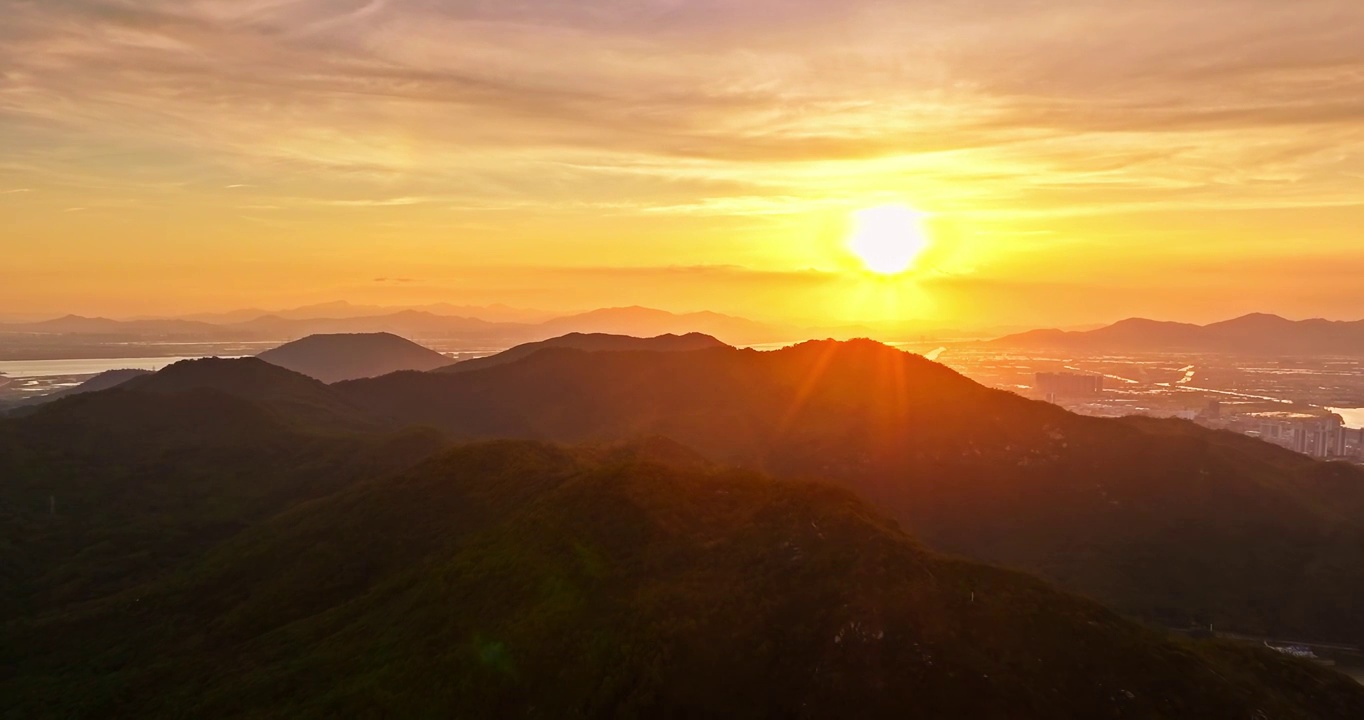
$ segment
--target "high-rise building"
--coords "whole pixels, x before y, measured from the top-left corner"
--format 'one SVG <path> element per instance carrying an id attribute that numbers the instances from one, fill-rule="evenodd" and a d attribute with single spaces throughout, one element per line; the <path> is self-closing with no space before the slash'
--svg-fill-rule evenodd
<path id="1" fill-rule="evenodd" d="M 1292 450 L 1320 458 L 1340 457 L 1345 455 L 1347 433 L 1339 416 L 1332 415 L 1324 417 L 1298 417 L 1267 419 L 1261 422 L 1258 431 L 1261 438 Z"/>
<path id="2" fill-rule="evenodd" d="M 1101 395 L 1103 391 L 1103 376 L 1097 375 L 1074 373 L 1037 373 L 1035 385 L 1038 394 L 1049 401 L 1065 398 L 1078 398 L 1093 397 Z"/>

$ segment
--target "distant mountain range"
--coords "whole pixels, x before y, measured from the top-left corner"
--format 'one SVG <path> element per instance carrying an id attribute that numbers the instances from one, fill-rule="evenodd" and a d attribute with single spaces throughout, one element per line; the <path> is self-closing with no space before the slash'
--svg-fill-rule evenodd
<path id="1" fill-rule="evenodd" d="M 1331 321 L 1320 319 L 1294 321 L 1270 314 L 1251 314 L 1231 320 L 1205 325 L 1137 319 L 1125 320 L 1103 328 L 1087 331 L 1036 330 L 997 339 L 992 344 L 1016 348 L 1092 352 L 1189 352 L 1287 356 L 1364 355 L 1364 321 Z"/>
<path id="2" fill-rule="evenodd" d="M 0 333 L 15 336 L 10 342 L 39 340 L 47 344 L 66 342 L 147 342 L 161 340 L 208 342 L 235 342 L 296 339 L 319 334 L 390 333 L 420 340 L 506 346 L 543 340 L 573 332 L 622 334 L 643 337 L 700 332 L 734 345 L 789 341 L 808 336 L 810 330 L 768 324 L 710 312 L 681 314 L 640 307 L 611 308 L 535 322 L 514 322 L 444 314 L 414 309 L 375 314 L 376 308 L 360 308 L 344 304 L 330 304 L 281 314 L 265 314 L 242 319 L 236 312 L 212 317 L 213 323 L 202 319 L 157 319 L 123 320 L 69 316 L 40 322 L 0 324 Z M 843 328 L 832 334 L 850 338 L 863 328 Z M 315 316 L 328 310 L 338 314 L 329 318 Z M 446 310 L 456 310 L 455 306 L 434 306 Z"/>
<path id="3" fill-rule="evenodd" d="M 474 717 L 612 717 L 1228 718 L 1349 719 L 1364 715 L 1364 688 L 1328 669 L 1255 647 L 1170 637 L 1028 576 L 930 552 L 875 507 L 954 526 L 1025 555 L 1050 541 L 1054 570 L 1088 568 L 1088 579 L 1134 573 L 1134 585 L 1164 568 L 1206 592 L 1172 600 L 1215 607 L 1228 596 L 1268 613 L 1292 592 L 1274 568 L 1310 562 L 1299 583 L 1340 562 L 1343 584 L 1302 611 L 1353 612 L 1353 554 L 1320 555 L 1295 523 L 1304 513 L 1337 513 L 1331 533 L 1356 528 L 1358 475 L 1173 423 L 1132 424 L 1088 419 L 977 386 L 922 359 L 868 343 L 814 343 L 769 354 L 721 347 L 691 352 L 584 352 L 552 348 L 504 365 L 462 374 L 404 373 L 328 386 L 258 359 L 189 361 L 105 391 L 71 397 L 0 425 L 1 526 L 0 695 L 14 717 Z M 576 447 L 508 439 L 453 447 L 447 439 L 497 430 L 581 439 L 668 431 L 728 458 L 719 465 L 664 436 Z M 796 471 L 777 478 L 731 465 L 741 459 Z M 437 418 L 445 430 L 399 429 L 419 414 Z M 369 400 L 395 392 L 391 417 Z M 1251 479 L 1244 470 L 1266 459 L 1272 466 Z"/>
<path id="4" fill-rule="evenodd" d="M 490 322 L 529 323 L 541 322 L 554 318 L 555 314 L 544 311 L 516 308 L 501 304 L 476 306 L 441 303 L 394 307 L 390 306 L 359 305 L 344 301 L 335 301 L 282 310 L 270 311 L 259 309 L 245 309 L 220 313 L 203 313 L 184 316 L 180 319 L 192 320 L 217 324 L 228 324 L 246 322 L 260 317 L 271 316 L 291 320 L 308 320 L 373 317 L 397 314 L 403 312 L 417 312 L 440 316 L 474 318 Z"/>
<path id="5" fill-rule="evenodd" d="M 58 318 L 38 322 L 0 324 L 0 333 L 70 334 L 75 335 L 125 335 L 130 336 L 143 335 L 164 336 L 169 335 L 194 336 L 223 331 L 220 327 L 207 323 L 181 319 L 153 320 L 116 320 L 105 318 L 68 315 Z"/>

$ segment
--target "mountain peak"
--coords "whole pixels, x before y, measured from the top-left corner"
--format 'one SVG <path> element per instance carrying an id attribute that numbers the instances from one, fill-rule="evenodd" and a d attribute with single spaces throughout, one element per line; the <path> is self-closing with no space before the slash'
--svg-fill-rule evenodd
<path id="1" fill-rule="evenodd" d="M 259 354 L 259 359 L 328 383 L 371 377 L 407 370 L 428 371 L 450 364 L 451 358 L 392 333 L 373 333 L 325 334 L 312 335 Z"/>
<path id="2" fill-rule="evenodd" d="M 1248 324 L 1256 324 L 1260 325 L 1269 324 L 1281 325 L 1286 324 L 1291 324 L 1294 322 L 1276 314 L 1262 313 L 1256 313 L 1246 314 L 1230 320 L 1218 323 L 1214 323 L 1208 327 L 1223 325 Z"/>

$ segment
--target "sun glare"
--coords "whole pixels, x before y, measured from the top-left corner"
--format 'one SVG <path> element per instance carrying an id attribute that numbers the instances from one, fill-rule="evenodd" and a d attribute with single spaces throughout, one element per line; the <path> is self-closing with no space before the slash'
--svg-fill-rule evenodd
<path id="1" fill-rule="evenodd" d="M 928 248 L 929 240 L 923 221 L 923 213 L 903 205 L 887 205 L 857 211 L 853 216 L 853 229 L 848 241 L 849 250 L 860 259 L 868 271 L 883 275 L 892 275 L 909 270 L 920 255 Z"/>

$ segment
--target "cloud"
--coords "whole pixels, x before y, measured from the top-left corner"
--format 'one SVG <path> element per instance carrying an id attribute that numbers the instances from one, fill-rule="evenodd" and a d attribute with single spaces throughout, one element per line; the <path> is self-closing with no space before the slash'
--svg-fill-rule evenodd
<path id="1" fill-rule="evenodd" d="M 1242 162 L 1270 148 L 1295 153 L 1302 141 L 1280 136 L 1269 144 L 1237 140 L 1238 132 L 1312 126 L 1316 144 L 1358 149 L 1363 57 L 1355 31 L 1364 29 L 1364 11 L 1324 0 L 1283 5 L 1255 0 L 1211 0 L 1196 7 L 1165 0 L 1136 4 L 1071 1 L 1024 9 L 1002 0 L 894 6 L 862 0 L 829 8 L 827 3 L 527 2 L 507 4 L 464 2 L 137 2 L 88 0 L 22 4 L 0 53 L 8 81 L 0 93 L 0 116 L 58 122 L 70 133 L 140 144 L 174 144 L 177 150 L 258 169 L 288 163 L 322 172 L 341 168 L 367 178 L 444 176 L 457 167 L 475 183 L 516 167 L 519 194 L 537 192 L 536 166 L 590 152 L 603 165 L 675 179 L 667 164 L 694 160 L 708 173 L 787 194 L 809 194 L 806 183 L 772 181 L 789 165 L 826 170 L 900 158 L 953 155 L 935 170 L 994 163 L 1002 184 L 1030 177 L 1065 174 L 1098 146 L 1135 181 L 1169 183 L 1178 170 L 1212 184 L 1211 172 L 1178 156 L 1142 163 L 1154 149 L 1207 146 Z"/>

